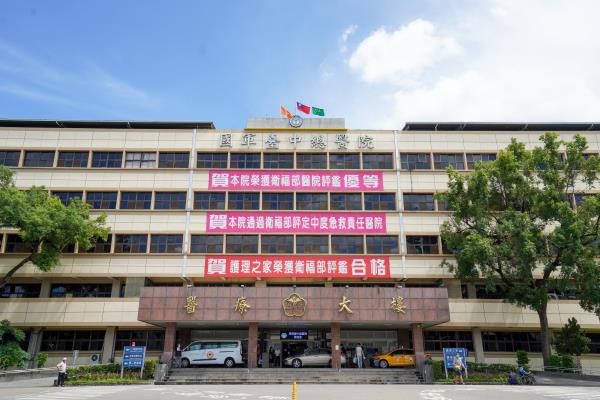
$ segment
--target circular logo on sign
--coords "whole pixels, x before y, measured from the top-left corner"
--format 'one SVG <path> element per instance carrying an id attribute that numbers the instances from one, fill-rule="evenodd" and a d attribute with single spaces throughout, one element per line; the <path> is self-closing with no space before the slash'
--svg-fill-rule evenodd
<path id="1" fill-rule="evenodd" d="M 214 353 L 210 351 L 208 352 L 207 353 L 207 358 L 209 359 L 213 359 L 214 357 Z"/>
<path id="2" fill-rule="evenodd" d="M 289 119 L 289 123 L 291 127 L 297 128 L 301 126 L 302 126 L 303 121 L 301 117 L 298 115 L 294 115 Z"/>
<path id="3" fill-rule="evenodd" d="M 288 333 L 282 332 L 281 335 L 281 339 L 286 339 L 288 335 L 286 334 Z"/>

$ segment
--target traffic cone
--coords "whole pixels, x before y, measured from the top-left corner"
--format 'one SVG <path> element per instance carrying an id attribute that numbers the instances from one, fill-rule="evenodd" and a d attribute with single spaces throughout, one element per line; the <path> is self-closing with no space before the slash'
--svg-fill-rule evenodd
<path id="1" fill-rule="evenodd" d="M 293 382 L 292 391 L 292 400 L 297 400 L 297 387 L 296 382 Z"/>

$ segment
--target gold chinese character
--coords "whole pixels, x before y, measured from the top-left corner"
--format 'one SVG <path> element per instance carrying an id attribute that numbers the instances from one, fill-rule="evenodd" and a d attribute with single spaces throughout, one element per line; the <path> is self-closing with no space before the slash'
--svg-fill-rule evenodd
<path id="1" fill-rule="evenodd" d="M 352 301 L 348 298 L 345 296 L 343 296 L 342 300 L 339 304 L 340 308 L 338 311 L 339 312 L 345 311 L 349 314 L 352 314 L 353 312 L 349 307 L 349 305 Z"/>
<path id="2" fill-rule="evenodd" d="M 186 310 L 187 314 L 193 314 L 196 310 L 197 305 L 198 305 L 196 296 L 189 296 L 186 298 L 186 302 L 184 306 Z"/>
<path id="3" fill-rule="evenodd" d="M 244 315 L 251 307 L 248 303 L 246 298 L 242 296 L 243 297 L 238 297 L 234 308 L 234 311 L 238 312 L 242 315 Z"/>
<path id="4" fill-rule="evenodd" d="M 405 310 L 406 308 L 403 297 L 399 296 L 397 296 L 392 298 L 391 305 L 392 310 L 397 313 L 401 313 L 405 314 Z"/>

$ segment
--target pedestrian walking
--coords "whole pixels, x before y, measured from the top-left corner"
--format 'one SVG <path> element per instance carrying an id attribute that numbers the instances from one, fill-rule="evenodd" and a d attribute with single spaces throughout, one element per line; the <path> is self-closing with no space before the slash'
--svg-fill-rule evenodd
<path id="1" fill-rule="evenodd" d="M 58 363 L 56 367 L 57 367 L 58 373 L 58 382 L 57 386 L 62 387 L 64 387 L 65 377 L 66 377 L 67 365 L 67 359 L 68 358 L 64 357 L 61 362 Z"/>
<path id="2" fill-rule="evenodd" d="M 362 347 L 360 343 L 356 346 L 355 350 L 355 354 L 357 362 L 356 361 L 357 367 L 358 368 L 363 368 L 364 360 L 364 352 Z"/>

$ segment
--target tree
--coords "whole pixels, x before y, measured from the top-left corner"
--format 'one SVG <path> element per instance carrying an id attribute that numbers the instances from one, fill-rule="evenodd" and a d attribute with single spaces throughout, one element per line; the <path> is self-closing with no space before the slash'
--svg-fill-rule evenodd
<path id="1" fill-rule="evenodd" d="M 442 239 L 455 258 L 454 262 L 443 261 L 442 266 L 449 269 L 457 278 L 468 281 L 485 280 L 487 291 L 494 291 L 497 285 L 505 294 L 505 301 L 537 311 L 540 322 L 540 333 L 544 365 L 548 365 L 550 354 L 550 339 L 547 314 L 548 293 L 573 291 L 580 300 L 580 305 L 588 311 L 600 314 L 600 268 L 597 260 L 600 248 L 600 195 L 589 196 L 576 207 L 575 194 L 594 186 L 599 180 L 600 163 L 598 158 L 583 155 L 587 147 L 586 139 L 577 134 L 571 142 L 561 141 L 556 133 L 546 133 L 540 137 L 541 145 L 530 151 L 514 139 L 505 150 L 500 151 L 496 160 L 488 163 L 478 163 L 470 174 L 461 174 L 449 168 L 448 192 L 437 196 L 446 200 L 449 210 L 453 212 L 441 228 Z M 566 159 L 561 154 L 562 148 L 566 153 Z"/>
<path id="2" fill-rule="evenodd" d="M 29 253 L 8 271 L 0 281 L 0 288 L 9 283 L 13 275 L 29 261 L 40 270 L 46 272 L 52 270 L 59 262 L 60 255 L 67 246 L 79 243 L 79 247 L 85 250 L 91 247 L 99 238 L 106 240 L 109 231 L 105 226 L 106 216 L 102 215 L 94 219 L 90 219 L 90 207 L 77 199 L 72 199 L 66 207 L 58 198 L 49 194 L 48 190 L 43 187 L 32 187 L 26 190 L 20 190 L 14 185 L 13 178 L 14 173 L 8 168 L 0 166 L 0 226 L 7 228 L 14 228 L 23 241 Z"/>
<path id="3" fill-rule="evenodd" d="M 2 320 L 0 323 L 0 369 L 5 369 L 12 367 L 23 368 L 29 359 L 29 354 L 20 347 L 20 345 L 25 339 L 25 333 L 21 330 L 10 326 L 10 322 L 7 320 Z"/>
<path id="4" fill-rule="evenodd" d="M 589 345 L 590 340 L 587 336 L 574 317 L 569 319 L 568 322 L 562 327 L 560 331 L 555 333 L 554 347 L 559 354 L 572 355 L 576 356 L 576 362 L 578 367 L 581 368 L 580 356 L 590 351 Z"/>

